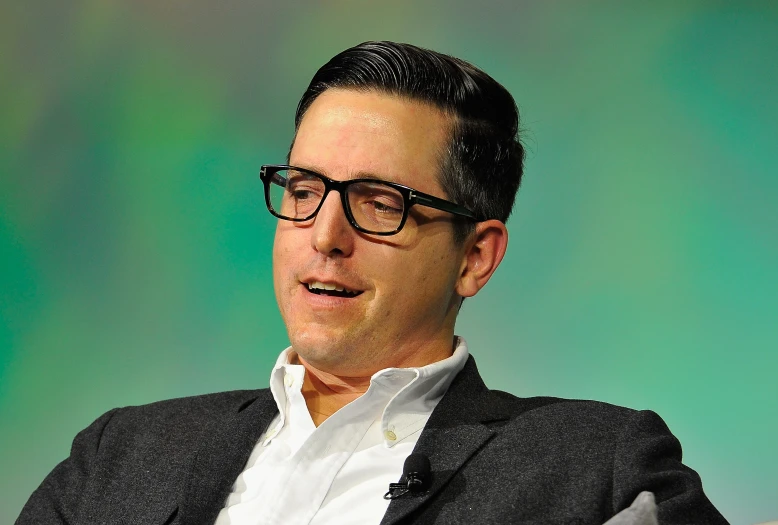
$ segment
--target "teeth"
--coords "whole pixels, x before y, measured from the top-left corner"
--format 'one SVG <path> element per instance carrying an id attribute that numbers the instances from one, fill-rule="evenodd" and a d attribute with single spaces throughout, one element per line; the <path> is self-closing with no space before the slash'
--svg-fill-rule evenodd
<path id="1" fill-rule="evenodd" d="M 328 283 L 324 283 L 317 281 L 306 284 L 310 290 L 316 289 L 327 290 L 350 293 L 355 294 L 356 292 L 352 291 L 340 286 L 334 284 Z"/>

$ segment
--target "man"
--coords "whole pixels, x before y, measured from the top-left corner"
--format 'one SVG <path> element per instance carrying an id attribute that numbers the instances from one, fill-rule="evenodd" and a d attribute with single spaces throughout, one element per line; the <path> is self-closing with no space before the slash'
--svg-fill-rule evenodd
<path id="1" fill-rule="evenodd" d="M 629 506 L 642 491 L 654 492 L 660 523 L 727 523 L 704 496 L 698 475 L 681 463 L 681 447 L 658 416 L 599 403 L 546 398 L 523 399 L 485 388 L 464 340 L 454 335 L 455 318 L 463 300 L 478 293 L 499 265 L 507 247 L 507 221 L 522 175 L 524 151 L 517 137 L 518 113 L 510 93 L 483 72 L 461 60 L 407 45 L 373 41 L 342 52 L 319 70 L 299 103 L 288 164 L 262 166 L 267 209 L 279 218 L 273 249 L 275 292 L 291 343 L 271 373 L 270 389 L 224 393 L 112 410 L 77 436 L 70 457 L 57 467 L 31 497 L 18 523 L 322 524 L 327 523 L 602 523 Z M 413 453 L 412 472 L 402 470 L 405 460 Z"/>

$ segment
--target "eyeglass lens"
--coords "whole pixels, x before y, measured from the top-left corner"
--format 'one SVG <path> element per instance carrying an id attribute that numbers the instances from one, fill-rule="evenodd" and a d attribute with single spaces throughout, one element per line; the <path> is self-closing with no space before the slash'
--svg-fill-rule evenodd
<path id="1" fill-rule="evenodd" d="M 398 229 L 403 220 L 404 202 L 403 195 L 396 189 L 386 184 L 376 181 L 363 181 L 349 184 L 346 189 L 348 205 L 354 220 L 360 228 L 371 232 L 380 233 L 391 232 Z M 312 174 L 287 169 L 278 171 L 270 178 L 269 195 L 273 210 L 284 218 L 293 219 L 310 219 L 316 211 L 325 195 L 325 184 L 323 180 Z"/>

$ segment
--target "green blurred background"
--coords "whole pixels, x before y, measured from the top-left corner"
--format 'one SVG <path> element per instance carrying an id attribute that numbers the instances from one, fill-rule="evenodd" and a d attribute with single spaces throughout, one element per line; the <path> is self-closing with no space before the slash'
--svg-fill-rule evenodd
<path id="1" fill-rule="evenodd" d="M 10 523 L 47 472 L 66 456 L 74 434 L 109 408 L 219 390 L 265 387 L 275 358 L 288 342 L 272 292 L 270 251 L 275 220 L 262 207 L 258 165 L 283 161 L 292 132 L 295 104 L 315 70 L 336 52 L 365 40 L 388 39 L 415 43 L 471 60 L 507 86 L 519 102 L 529 154 L 526 175 L 510 225 L 511 245 L 503 265 L 483 293 L 465 304 L 458 325 L 490 386 L 525 396 L 550 395 L 595 399 L 660 412 L 684 445 L 686 462 L 700 473 L 710 498 L 735 525 L 778 518 L 778 274 L 778 101 L 778 4 L 734 2 L 379 2 L 335 1 L 310 2 L 204 1 L 31 0 L 3 5 L 0 20 L 0 495 L 0 523 Z"/>

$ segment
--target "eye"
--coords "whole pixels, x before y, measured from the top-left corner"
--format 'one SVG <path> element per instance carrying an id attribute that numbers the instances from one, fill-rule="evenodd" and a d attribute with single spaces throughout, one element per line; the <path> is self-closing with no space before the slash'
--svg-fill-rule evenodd
<path id="1" fill-rule="evenodd" d="M 402 202 L 385 202 L 384 199 L 375 199 L 369 203 L 374 207 L 376 212 L 384 214 L 402 214 Z"/>
<path id="2" fill-rule="evenodd" d="M 353 205 L 359 206 L 366 212 L 370 211 L 371 213 L 384 215 L 391 214 L 402 214 L 404 206 L 404 200 L 402 194 L 392 187 L 380 182 L 363 182 L 352 185 L 349 189 L 349 197 Z"/>
<path id="3" fill-rule="evenodd" d="M 315 193 L 310 189 L 298 188 L 294 188 L 289 190 L 289 192 L 294 199 L 302 200 L 315 197 Z"/>
<path id="4" fill-rule="evenodd" d="M 298 178 L 288 180 L 285 188 L 288 195 L 295 200 L 304 200 L 320 198 L 323 190 L 323 185 L 316 178 L 315 180 Z"/>

